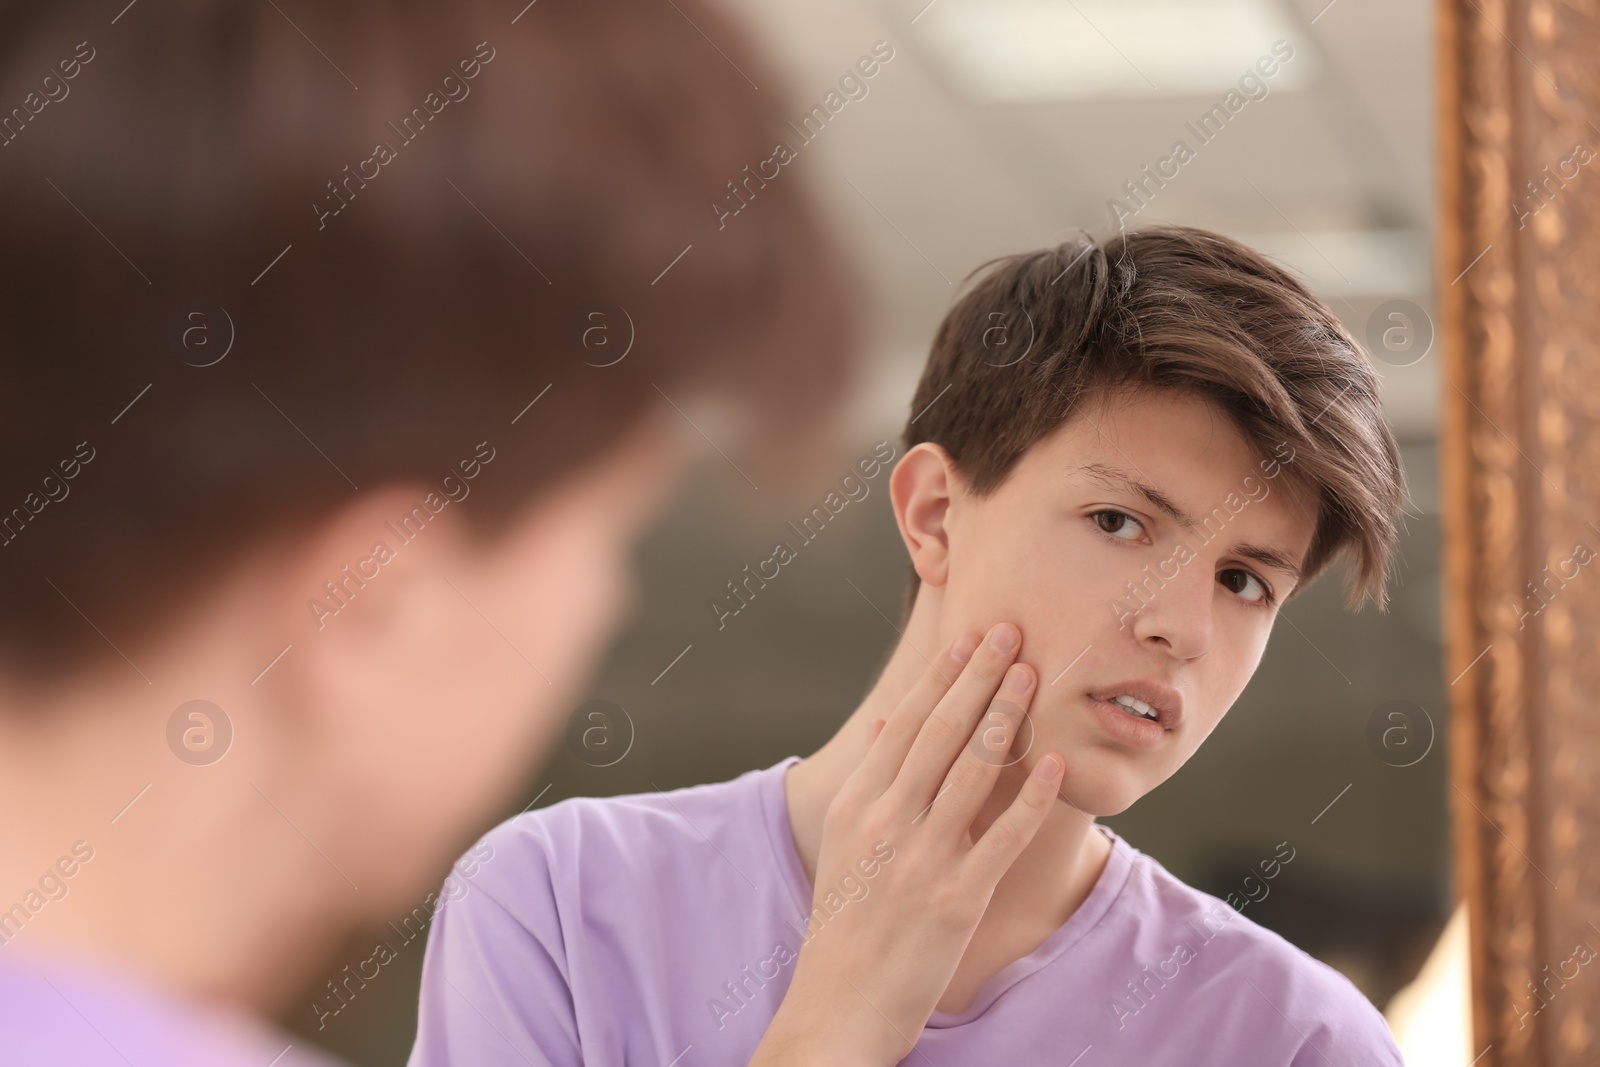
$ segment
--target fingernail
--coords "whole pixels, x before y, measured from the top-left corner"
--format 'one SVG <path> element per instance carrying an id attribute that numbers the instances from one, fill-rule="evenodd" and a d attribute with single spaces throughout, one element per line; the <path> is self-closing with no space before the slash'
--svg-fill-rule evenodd
<path id="1" fill-rule="evenodd" d="M 995 628 L 990 637 L 991 646 L 998 651 L 1005 653 L 1013 651 L 1017 646 L 1017 638 L 1015 629 L 1009 625 L 1001 624 Z"/>
<path id="2" fill-rule="evenodd" d="M 979 644 L 979 637 L 971 633 L 965 633 L 953 643 L 950 652 L 952 659 L 959 663 L 964 663 L 970 659 Z"/>
<path id="3" fill-rule="evenodd" d="M 1046 755 L 1040 761 L 1036 768 L 1036 775 L 1043 781 L 1047 783 L 1053 783 L 1060 778 L 1063 767 L 1061 761 L 1053 755 Z"/>
<path id="4" fill-rule="evenodd" d="M 1020 665 L 1013 665 L 1008 671 L 1005 678 L 1005 688 L 1010 691 L 1018 693 L 1025 692 L 1029 685 L 1028 672 Z"/>

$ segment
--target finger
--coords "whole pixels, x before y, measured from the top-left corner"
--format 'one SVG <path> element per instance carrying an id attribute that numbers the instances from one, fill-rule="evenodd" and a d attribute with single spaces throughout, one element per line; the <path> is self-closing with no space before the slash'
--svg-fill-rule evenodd
<path id="1" fill-rule="evenodd" d="M 1001 684 L 1002 678 L 1016 657 L 1021 645 L 1021 632 L 1010 623 L 1000 623 L 991 629 L 964 669 L 918 732 L 894 782 L 893 790 L 901 794 L 900 801 L 914 811 L 920 810 L 932 800 Z"/>
<path id="2" fill-rule="evenodd" d="M 1053 810 L 1065 762 L 1059 753 L 1049 752 L 1041 758 L 1011 805 L 982 835 L 964 859 L 969 875 L 981 882 L 983 888 L 991 890 L 1032 839 L 1048 814 Z"/>
<path id="3" fill-rule="evenodd" d="M 958 834 L 970 827 L 991 794 L 1003 768 L 1013 765 L 1025 757 L 1034 735 L 1030 730 L 1024 733 L 1024 723 L 1037 689 L 1037 677 L 1028 665 L 1019 663 L 1009 667 L 1001 687 L 950 770 L 934 800 L 929 818 L 930 824 Z M 1026 739 L 1022 745 L 1018 743 L 1019 733 Z"/>
<path id="4" fill-rule="evenodd" d="M 856 783 L 875 797 L 886 791 L 894 781 L 920 729 L 961 672 L 982 639 L 980 634 L 963 632 L 934 661 L 929 668 L 902 700 L 886 722 L 882 732 L 852 776 Z"/>
<path id="5" fill-rule="evenodd" d="M 874 743 L 882 731 L 886 724 L 886 720 L 882 719 L 876 719 L 869 729 L 869 746 Z"/>

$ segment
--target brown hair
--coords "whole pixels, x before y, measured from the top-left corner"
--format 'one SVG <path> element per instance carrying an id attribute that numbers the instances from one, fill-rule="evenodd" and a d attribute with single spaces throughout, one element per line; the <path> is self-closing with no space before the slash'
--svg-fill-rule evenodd
<path id="1" fill-rule="evenodd" d="M 998 259 L 975 272 L 968 290 L 941 323 L 909 411 L 904 447 L 933 441 L 949 452 L 970 491 L 984 497 L 1000 486 L 1026 450 L 1070 420 L 1077 405 L 1126 389 L 1171 389 L 1216 403 L 1264 455 L 1286 442 L 1295 460 L 1282 468 L 1319 510 L 1297 592 L 1346 549 L 1354 556 L 1346 597 L 1352 608 L 1371 598 L 1383 609 L 1385 579 L 1394 547 L 1402 484 L 1397 445 L 1381 414 L 1377 378 L 1359 346 L 1328 308 L 1282 267 L 1232 239 L 1194 227 L 1164 226 L 1116 235 L 1100 243 L 1085 236 L 1050 249 Z M 919 584 L 914 568 L 905 608 L 909 612 Z"/>
<path id="2" fill-rule="evenodd" d="M 296 7 L 293 22 L 274 5 L 201 0 L 132 6 L 111 23 L 98 3 L 8 5 L 0 15 L 0 108 L 0 193 L 0 343 L 7 375 L 0 396 L 0 667 L 43 675 L 136 641 L 267 530 L 316 518 L 360 488 L 415 480 L 435 486 L 485 440 L 497 457 L 462 511 L 484 526 L 615 442 L 651 408 L 713 391 L 755 404 L 772 439 L 794 438 L 823 414 L 848 381 L 855 334 L 850 282 L 795 180 L 770 182 L 737 221 L 719 230 L 710 204 L 748 163 L 765 157 L 783 125 L 785 98 L 736 25 L 700 0 L 520 5 L 377 0 Z"/>

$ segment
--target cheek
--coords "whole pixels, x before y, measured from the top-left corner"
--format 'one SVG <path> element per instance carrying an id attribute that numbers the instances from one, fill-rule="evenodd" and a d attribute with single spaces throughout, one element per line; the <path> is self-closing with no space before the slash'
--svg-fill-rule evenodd
<path id="1" fill-rule="evenodd" d="M 1041 696 L 1064 695 L 1073 674 L 1069 674 L 1051 691 L 1050 682 L 1089 645 L 1111 649 L 1128 640 L 1127 632 L 1119 633 L 1115 604 L 1124 597 L 1123 584 L 1138 572 L 1130 560 L 1142 554 L 1103 542 L 1087 531 L 1075 530 L 1067 519 L 1034 526 L 996 516 L 993 520 L 951 532 L 951 575 L 942 592 L 945 627 L 952 635 L 961 627 L 983 628 L 1003 620 L 1017 623 L 1024 636 L 1023 658 L 1040 673 Z M 1092 652 L 1078 667 L 1095 657 Z"/>
<path id="2" fill-rule="evenodd" d="M 1203 742 L 1220 723 L 1251 680 L 1263 656 L 1271 629 L 1271 621 L 1260 616 L 1265 613 L 1233 611 L 1233 619 L 1226 618 L 1228 604 L 1219 606 L 1219 614 L 1224 616 L 1217 627 L 1212 653 L 1206 657 L 1209 661 L 1195 674 L 1195 690 L 1188 695 L 1191 701 L 1185 723 L 1194 728 L 1185 740 L 1185 760 Z"/>
<path id="3" fill-rule="evenodd" d="M 628 555 L 612 529 L 578 519 L 500 554 L 485 568 L 484 587 L 499 591 L 492 597 L 499 613 L 495 622 L 523 656 L 498 656 L 507 649 L 492 632 L 486 630 L 509 686 L 517 692 L 514 719 L 526 721 L 530 700 L 537 718 L 560 717 L 566 705 L 575 703 L 605 646 L 635 600 Z"/>
<path id="4" fill-rule="evenodd" d="M 1219 610 L 1223 621 L 1217 626 L 1216 662 L 1213 668 L 1214 674 L 1207 676 L 1225 710 L 1242 693 L 1259 666 L 1273 629 L 1276 611 L 1234 611 L 1235 619 L 1229 619 Z"/>
<path id="5" fill-rule="evenodd" d="M 632 597 L 626 557 L 611 538 L 576 516 L 538 528 L 512 532 L 504 542 L 487 548 L 465 580 L 455 579 L 473 605 L 468 609 L 451 589 L 461 609 L 449 641 L 452 652 L 413 678 L 412 699 L 422 701 L 433 720 L 424 764 L 417 773 L 437 775 L 434 803 L 454 819 L 471 819 L 494 806 L 563 740 L 568 715 L 589 695 L 584 689 Z"/>
<path id="6" fill-rule="evenodd" d="M 1003 511 L 993 509 L 951 524 L 948 580 L 943 593 L 946 609 L 968 619 L 988 618 L 997 621 L 1004 617 L 1023 625 L 1025 620 L 1006 613 L 1023 612 L 1039 620 L 1062 609 L 1073 610 L 1081 602 L 1086 581 L 1106 584 L 1102 568 L 1057 526 L 1039 524 L 1036 517 L 1010 509 Z M 1024 624 L 1025 644 L 1032 637 Z"/>

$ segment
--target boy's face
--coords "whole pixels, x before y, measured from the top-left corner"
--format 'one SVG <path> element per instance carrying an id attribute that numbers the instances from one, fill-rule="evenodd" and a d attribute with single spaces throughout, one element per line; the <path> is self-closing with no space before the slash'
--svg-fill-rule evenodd
<path id="1" fill-rule="evenodd" d="M 1019 765 L 1029 770 L 1046 750 L 1065 756 L 1062 797 L 1091 815 L 1115 815 L 1174 773 L 1210 734 L 1249 680 L 1265 648 L 1278 607 L 1297 584 L 1296 570 L 1314 534 L 1315 513 L 1292 483 L 1294 454 L 1287 446 L 1259 455 L 1222 411 L 1206 401 L 1160 391 L 1121 396 L 1104 405 L 1079 406 L 1080 414 L 1026 452 L 1003 485 L 985 499 L 967 495 L 957 476 L 945 520 L 949 563 L 938 595 L 941 639 L 1011 620 L 1024 636 L 1019 660 L 1034 666 L 1040 679 L 1031 710 L 1032 740 L 1025 725 L 1014 752 L 1028 749 Z M 1157 709 L 1159 723 L 1139 718 L 1115 701 L 1121 695 Z"/>

